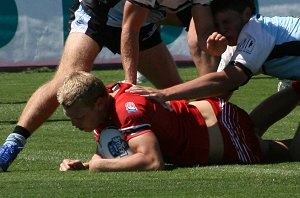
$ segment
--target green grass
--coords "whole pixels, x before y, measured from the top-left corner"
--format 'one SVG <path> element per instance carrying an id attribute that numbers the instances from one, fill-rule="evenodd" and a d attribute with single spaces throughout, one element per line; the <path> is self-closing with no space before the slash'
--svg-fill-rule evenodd
<path id="1" fill-rule="evenodd" d="M 0 173 L 0 197 L 300 197 L 300 163 L 282 163 L 263 165 L 233 165 L 181 168 L 170 166 L 166 171 L 150 172 L 92 173 L 87 171 L 69 172 L 62 173 L 58 171 L 59 163 L 65 158 L 73 158 L 88 160 L 95 148 L 93 135 L 81 132 L 73 128 L 68 120 L 62 113 L 62 109 L 58 108 L 54 114 L 29 140 L 25 148 L 6 173 Z M 18 72 L 8 73 L 0 73 L 0 142 L 4 141 L 15 125 L 20 114 L 26 102 L 35 89 L 51 78 L 55 73 L 51 70 Z M 245 86 L 236 91 L 231 100 L 249 112 L 261 101 L 265 98 L 276 92 L 277 80 L 263 76 L 259 76 L 254 78 Z M 280 139 L 292 137 L 299 120 L 300 111 L 298 106 L 291 114 L 270 128 L 264 138 Z M 95 70 L 94 74 L 102 79 L 106 84 L 123 79 L 123 70 Z M 180 68 L 180 72 L 184 80 L 193 79 L 197 74 L 196 69 L 192 68 Z"/>

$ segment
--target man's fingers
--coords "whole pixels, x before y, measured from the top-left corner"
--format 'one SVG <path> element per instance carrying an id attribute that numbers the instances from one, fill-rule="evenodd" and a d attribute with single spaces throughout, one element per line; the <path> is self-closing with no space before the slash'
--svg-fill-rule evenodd
<path id="1" fill-rule="evenodd" d="M 76 160 L 64 159 L 62 163 L 60 165 L 60 169 L 58 170 L 63 171 L 74 170 L 78 169 L 82 169 L 83 167 L 83 166 L 80 160 Z"/>
<path id="2" fill-rule="evenodd" d="M 135 86 L 133 87 L 132 87 L 127 90 L 126 91 L 126 92 L 139 94 L 144 96 L 145 95 L 149 95 L 153 93 L 155 93 L 155 89 L 147 87 Z"/>
<path id="3" fill-rule="evenodd" d="M 60 166 L 59 170 L 63 172 L 64 172 L 71 169 L 71 168 L 68 164 L 68 162 L 67 164 L 64 160 L 60 165 Z"/>

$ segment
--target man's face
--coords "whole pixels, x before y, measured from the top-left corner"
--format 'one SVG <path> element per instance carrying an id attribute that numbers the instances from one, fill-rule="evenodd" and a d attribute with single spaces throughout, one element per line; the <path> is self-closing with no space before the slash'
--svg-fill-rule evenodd
<path id="1" fill-rule="evenodd" d="M 243 15 L 235 11 L 231 10 L 226 10 L 216 14 L 215 19 L 219 33 L 226 37 L 230 46 L 234 46 L 238 44 L 237 43 L 238 37 L 244 25 L 248 20 L 244 19 Z"/>
<path id="2" fill-rule="evenodd" d="M 67 116 L 71 119 L 72 125 L 79 129 L 87 132 L 91 132 L 92 131 L 96 128 L 102 123 L 104 122 L 105 113 L 101 110 L 101 108 L 97 102 L 94 106 L 88 106 L 80 102 L 75 102 L 72 106 L 66 109 L 64 107 L 64 112 L 66 116 Z"/>

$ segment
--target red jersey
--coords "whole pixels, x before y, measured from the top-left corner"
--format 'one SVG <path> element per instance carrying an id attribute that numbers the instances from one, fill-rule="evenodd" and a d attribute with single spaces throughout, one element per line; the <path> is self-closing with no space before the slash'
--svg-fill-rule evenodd
<path id="1" fill-rule="evenodd" d="M 132 138 L 149 132 L 153 132 L 159 141 L 161 151 L 165 162 L 180 165 L 201 165 L 208 164 L 209 152 L 209 140 L 208 131 L 204 120 L 200 112 L 195 106 L 191 105 L 185 100 L 176 100 L 169 102 L 169 109 L 154 100 L 149 100 L 139 95 L 125 92 L 131 85 L 129 84 L 119 83 L 107 87 L 109 91 L 118 88 L 118 93 L 114 96 L 114 104 L 110 111 L 110 120 L 109 125 L 113 125 L 119 128 L 125 135 L 125 140 L 128 141 Z M 229 134 L 225 134 L 224 144 L 228 142 L 231 146 Z M 218 115 L 218 110 L 222 109 L 216 106 L 215 111 L 216 115 Z M 237 154 L 230 155 L 231 151 L 227 156 L 236 158 Z M 95 130 L 99 133 L 103 128 L 101 127 Z M 223 154 L 226 155 L 226 149 Z M 235 162 L 239 162 L 238 158 Z M 235 150 L 234 146 L 231 147 Z"/>

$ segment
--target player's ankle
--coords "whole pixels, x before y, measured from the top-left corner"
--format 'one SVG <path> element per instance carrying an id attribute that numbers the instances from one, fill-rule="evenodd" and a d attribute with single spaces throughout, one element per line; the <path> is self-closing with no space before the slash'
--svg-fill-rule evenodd
<path id="1" fill-rule="evenodd" d="M 16 126 L 13 131 L 13 133 L 20 134 L 21 135 L 26 139 L 30 137 L 31 133 L 25 128 L 19 125 L 16 125 Z"/>
<path id="2" fill-rule="evenodd" d="M 15 133 L 11 133 L 7 138 L 4 144 L 14 143 L 18 145 L 18 147 L 23 148 L 25 146 L 26 142 L 25 136 L 24 138 L 22 135 Z"/>

